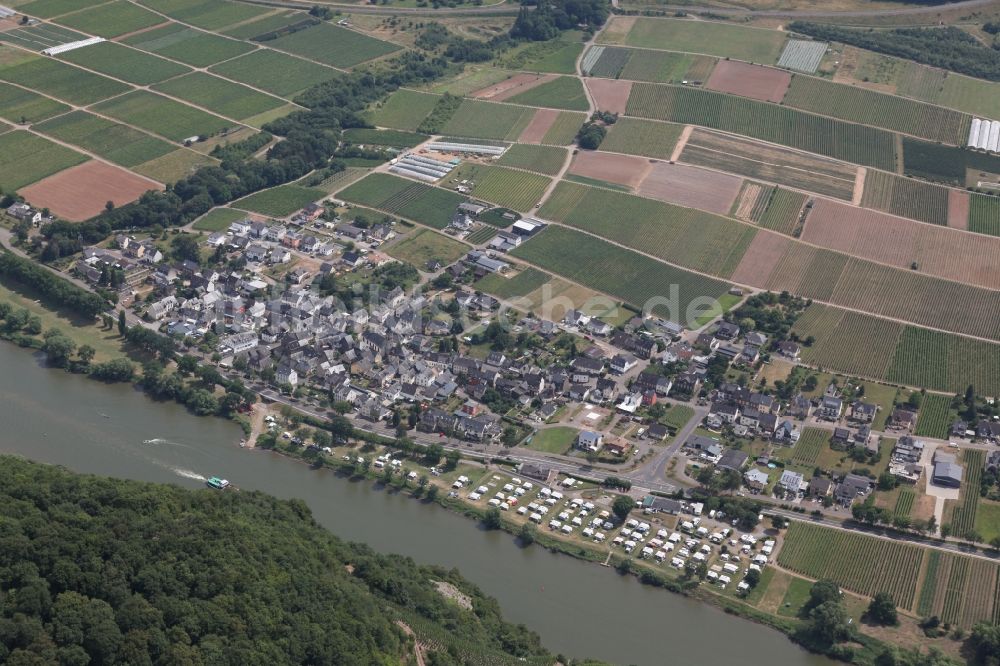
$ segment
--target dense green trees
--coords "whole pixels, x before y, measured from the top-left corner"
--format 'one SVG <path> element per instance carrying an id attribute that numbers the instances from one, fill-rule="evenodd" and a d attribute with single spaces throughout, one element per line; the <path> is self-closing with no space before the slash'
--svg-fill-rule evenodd
<path id="1" fill-rule="evenodd" d="M 496 603 L 451 571 L 417 565 L 407 558 L 381 556 L 366 547 L 344 543 L 318 527 L 301 501 L 282 501 L 256 492 L 194 492 L 175 487 L 74 475 L 63 470 L 4 457 L 0 461 L 0 657 L 5 664 L 398 664 L 412 652 L 411 640 L 395 621 L 406 622 L 422 639 L 430 639 L 448 663 L 464 663 L 468 657 L 500 664 L 521 657 L 551 659 L 532 632 L 503 622 Z M 431 580 L 448 581 L 471 599 L 474 611 L 467 611 L 441 596 Z"/>
<path id="2" fill-rule="evenodd" d="M 562 30 L 574 29 L 583 24 L 589 29 L 598 28 L 606 22 L 610 12 L 610 3 L 605 0 L 525 0 L 510 33 L 512 38 L 542 41 L 557 37 Z"/>
<path id="3" fill-rule="evenodd" d="M 95 317 L 104 310 L 107 304 L 100 296 L 85 290 L 54 274 L 49 270 L 29 260 L 21 258 L 7 251 L 0 251 L 0 275 L 24 285 L 29 285 L 54 305 L 65 307 L 85 317 Z"/>

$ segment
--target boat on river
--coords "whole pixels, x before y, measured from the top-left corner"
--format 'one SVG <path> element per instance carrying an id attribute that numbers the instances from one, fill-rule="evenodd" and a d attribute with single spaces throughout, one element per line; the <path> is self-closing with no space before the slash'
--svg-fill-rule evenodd
<path id="1" fill-rule="evenodd" d="M 219 490 L 224 490 L 230 486 L 230 482 L 228 480 L 213 476 L 206 481 L 206 484 L 211 488 Z"/>

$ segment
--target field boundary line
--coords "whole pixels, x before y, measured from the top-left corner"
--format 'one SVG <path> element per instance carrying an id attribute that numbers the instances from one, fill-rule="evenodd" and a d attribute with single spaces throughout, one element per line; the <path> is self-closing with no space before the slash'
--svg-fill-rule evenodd
<path id="1" fill-rule="evenodd" d="M 867 167 L 858 167 L 851 202 L 850 202 L 852 206 L 861 207 L 863 196 L 867 171 Z"/>
<path id="2" fill-rule="evenodd" d="M 670 162 L 677 162 L 680 158 L 694 130 L 694 125 L 685 125 L 671 154 L 670 158 Z"/>

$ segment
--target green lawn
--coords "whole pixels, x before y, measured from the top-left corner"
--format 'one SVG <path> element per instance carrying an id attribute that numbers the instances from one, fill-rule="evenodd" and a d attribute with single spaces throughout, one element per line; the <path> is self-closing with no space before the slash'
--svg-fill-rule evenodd
<path id="1" fill-rule="evenodd" d="M 203 231 L 213 232 L 224 231 L 234 222 L 245 218 L 247 216 L 242 211 L 226 208 L 214 208 L 196 221 L 192 226 L 193 229 Z"/>
<path id="2" fill-rule="evenodd" d="M 812 586 L 811 582 L 805 579 L 793 577 L 790 581 L 785 595 L 779 607 L 778 612 L 779 615 L 789 617 L 796 617 L 809 598 L 809 594 Z"/>
<path id="3" fill-rule="evenodd" d="M 1000 536 L 1000 502 L 995 502 L 987 500 L 981 499 L 976 511 L 975 524 L 975 531 L 981 535 L 983 542 L 989 542 L 994 538 Z"/>
<path id="4" fill-rule="evenodd" d="M 427 262 L 435 259 L 446 265 L 451 264 L 466 253 L 469 248 L 462 243 L 443 235 L 427 229 L 420 229 L 408 237 L 386 249 L 386 253 L 395 258 L 411 264 L 422 271 Z"/>
<path id="5" fill-rule="evenodd" d="M 319 200 L 325 197 L 326 193 L 320 190 L 293 185 L 284 185 L 255 193 L 233 202 L 233 206 L 240 209 L 275 217 L 285 217 L 295 212 L 308 204 Z"/>
<path id="6" fill-rule="evenodd" d="M 574 428 L 563 426 L 554 426 L 556 427 L 547 428 L 540 430 L 525 444 L 526 448 L 543 452 L 557 454 L 565 454 L 572 446 L 579 432 Z"/>

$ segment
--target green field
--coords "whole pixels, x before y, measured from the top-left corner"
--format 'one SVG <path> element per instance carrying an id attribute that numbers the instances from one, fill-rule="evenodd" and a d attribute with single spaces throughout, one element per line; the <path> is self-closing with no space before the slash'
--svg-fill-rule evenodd
<path id="1" fill-rule="evenodd" d="M 67 61 L 112 77 L 140 85 L 149 85 L 191 71 L 188 67 L 167 60 L 145 52 L 134 49 L 112 42 L 104 42 L 64 53 L 58 57 Z"/>
<path id="2" fill-rule="evenodd" d="M 1000 157 L 957 147 L 928 142 L 904 136 L 902 140 L 904 169 L 905 174 L 965 188 L 969 169 L 977 170 L 996 174 L 1000 172 Z"/>
<path id="3" fill-rule="evenodd" d="M 86 156 L 54 143 L 48 140 L 24 131 L 12 131 L 0 135 L 0 187 L 5 193 L 10 193 L 69 167 L 88 161 Z"/>
<path id="4" fill-rule="evenodd" d="M 112 38 L 156 25 L 164 21 L 162 17 L 139 6 L 123 0 L 116 0 L 107 4 L 99 5 L 86 10 L 69 14 L 58 19 L 58 23 L 89 34 L 108 38 Z"/>
<path id="5" fill-rule="evenodd" d="M 556 119 L 546 132 L 542 140 L 543 144 L 562 146 L 569 144 L 573 141 L 577 133 L 582 126 L 586 119 L 585 114 L 576 113 L 563 111 L 559 113 Z"/>
<path id="6" fill-rule="evenodd" d="M 125 92 L 129 90 L 129 86 L 99 75 L 90 73 L 51 58 L 30 57 L 26 59 L 0 65 L 0 80 L 20 85 L 57 98 L 72 104 L 88 105 Z"/>
<path id="7" fill-rule="evenodd" d="M 31 0 L 33 1 L 18 5 L 18 11 L 23 12 L 31 16 L 42 18 L 49 18 L 89 7 L 94 4 L 93 0 Z"/>
<path id="8" fill-rule="evenodd" d="M 242 40 L 259 41 L 255 38 L 283 29 L 296 24 L 303 24 L 309 21 L 316 21 L 313 17 L 304 15 L 300 12 L 286 11 L 264 16 L 249 22 L 238 24 L 231 28 L 223 30 L 223 34 Z"/>
<path id="9" fill-rule="evenodd" d="M 988 543 L 993 539 L 1000 535 L 1000 503 L 988 500 L 981 499 L 976 514 L 975 530 L 981 535 L 983 542 Z"/>
<path id="10" fill-rule="evenodd" d="M 343 140 L 354 144 L 375 145 L 402 148 L 409 148 L 414 147 L 428 139 L 427 135 L 404 131 L 361 128 L 350 128 L 343 131 Z"/>
<path id="11" fill-rule="evenodd" d="M 506 100 L 511 103 L 578 111 L 585 111 L 589 108 L 587 98 L 583 89 L 583 85 L 578 77 L 562 76 L 555 79 L 529 89 Z"/>
<path id="12" fill-rule="evenodd" d="M 372 110 L 369 115 L 372 123 L 377 126 L 412 131 L 417 129 L 434 108 L 440 96 L 408 90 L 400 89 L 393 93 L 378 107 Z"/>
<path id="13" fill-rule="evenodd" d="M 830 439 L 830 432 L 826 430 L 814 428 L 804 428 L 799 440 L 795 445 L 792 451 L 792 460 L 795 464 L 807 466 L 815 466 L 820 454 Z"/>
<path id="14" fill-rule="evenodd" d="M 285 101 L 277 97 L 273 97 L 203 72 L 194 72 L 152 87 L 157 91 L 187 101 L 221 115 L 238 120 L 243 120 L 285 105 Z"/>
<path id="15" fill-rule="evenodd" d="M 54 138 L 75 145 L 94 153 L 124 167 L 133 167 L 165 155 L 175 150 L 176 146 L 127 126 L 115 123 L 84 111 L 75 111 L 37 125 L 33 129 Z"/>
<path id="16" fill-rule="evenodd" d="M 915 434 L 919 436 L 925 436 L 940 439 L 945 439 L 949 436 L 950 427 L 955 418 L 951 408 L 952 397 L 944 395 L 928 393 L 922 397 Z"/>
<path id="17" fill-rule="evenodd" d="M 657 49 L 668 47 L 673 51 L 695 53 L 740 59 L 763 64 L 776 64 L 787 35 L 779 31 L 747 27 L 717 22 L 667 19 L 639 18 L 626 37 L 627 45 Z"/>
<path id="18" fill-rule="evenodd" d="M 535 57 L 527 56 L 525 61 L 518 69 L 534 72 L 569 74 L 575 73 L 576 60 L 583 48 L 583 44 L 579 42 L 563 42 L 555 41 L 550 48 L 547 42 L 542 42 L 546 47 L 546 52 Z"/>
<path id="19" fill-rule="evenodd" d="M 1000 236 L 1000 197 L 971 193 L 968 223 L 968 230 L 973 232 Z"/>
<path id="20" fill-rule="evenodd" d="M 490 240 L 498 234 L 500 230 L 496 227 L 486 224 L 465 236 L 464 240 L 471 245 L 478 245 L 486 242 Z"/>
<path id="21" fill-rule="evenodd" d="M 221 118 L 183 104 L 143 90 L 139 90 L 97 105 L 95 110 L 174 141 L 182 141 L 193 136 L 207 136 L 231 126 L 231 123 Z"/>
<path id="22" fill-rule="evenodd" d="M 125 38 L 122 42 L 143 50 L 158 54 L 197 67 L 204 67 L 245 54 L 254 49 L 252 45 L 176 24 L 172 24 Z"/>
<path id="23" fill-rule="evenodd" d="M 815 77 L 794 75 L 784 99 L 784 105 L 855 122 L 913 135 L 930 140 L 963 146 L 968 136 L 971 117 L 955 111 L 865 89 L 833 83 Z"/>
<path id="24" fill-rule="evenodd" d="M 269 50 L 259 50 L 211 67 L 209 71 L 286 98 L 292 98 L 298 93 L 312 86 L 329 80 L 337 76 L 337 70 L 278 52 Z"/>
<path id="25" fill-rule="evenodd" d="M 962 538 L 973 538 L 977 516 L 977 512 L 980 501 L 980 482 L 985 462 L 985 451 L 976 449 L 963 449 L 961 461 L 965 469 L 960 497 L 953 509 L 950 522 L 952 530 L 952 535 Z"/>
<path id="26" fill-rule="evenodd" d="M 774 188 L 767 206 L 764 210 L 758 222 L 759 226 L 779 232 L 791 236 L 797 225 L 800 212 L 806 201 L 806 195 L 781 188 Z"/>
<path id="27" fill-rule="evenodd" d="M 213 31 L 240 22 L 247 21 L 271 12 L 270 8 L 258 7 L 251 5 L 223 0 L 142 0 L 142 4 L 154 10 L 165 14 L 183 23 L 187 23 L 203 29 Z"/>
<path id="28" fill-rule="evenodd" d="M 228 208 L 214 208 L 198 219 L 191 227 L 196 230 L 211 232 L 219 232 L 227 230 L 232 223 L 244 219 L 246 216 L 244 212 Z"/>
<path id="29" fill-rule="evenodd" d="M 232 202 L 232 206 L 241 210 L 255 212 L 273 217 L 285 217 L 299 210 L 309 204 L 325 197 L 326 193 L 321 190 L 293 185 L 282 185 L 277 187 L 260 191 Z"/>
<path id="30" fill-rule="evenodd" d="M 803 348 L 803 359 L 811 364 L 833 370 L 875 379 L 884 379 L 904 327 L 902 324 L 839 309 L 812 304 L 792 327 L 800 339 L 815 338 L 815 342 Z"/>
<path id="31" fill-rule="evenodd" d="M 731 306 L 733 302 L 725 297 L 730 287 L 727 283 L 678 269 L 588 235 L 562 227 L 550 226 L 511 252 L 512 256 L 522 259 L 592 289 L 603 292 L 639 308 L 649 305 L 653 313 L 685 325 L 692 325 Z M 677 293 L 676 308 L 651 299 L 667 299 L 674 289 Z M 699 307 L 706 298 L 715 303 Z"/>
<path id="32" fill-rule="evenodd" d="M 882 539 L 845 531 L 828 529 L 794 520 L 786 533 L 785 542 L 778 555 L 778 564 L 790 570 L 817 579 L 830 579 L 847 589 L 869 597 L 880 591 L 889 592 L 898 606 L 908 609 L 913 605 L 916 592 L 917 577 L 913 573 L 919 570 L 924 553 L 922 548 L 896 540 Z"/>
<path id="33" fill-rule="evenodd" d="M 566 426 L 556 426 L 539 430 L 532 436 L 530 441 L 524 444 L 525 448 L 537 451 L 561 455 L 567 453 L 573 445 L 579 433 L 577 429 Z"/>
<path id="34" fill-rule="evenodd" d="M 354 183 L 339 193 L 338 197 L 351 202 L 397 214 L 437 229 L 442 229 L 449 225 L 451 217 L 458 205 L 467 199 L 453 192 L 386 174 L 374 173 Z"/>
<path id="35" fill-rule="evenodd" d="M 670 159 L 675 146 L 683 129 L 683 125 L 622 117 L 609 130 L 600 147 L 604 151 L 630 154 L 665 159 Z"/>
<path id="36" fill-rule="evenodd" d="M 933 224 L 948 225 L 948 189 L 921 181 L 879 171 L 869 171 L 865 177 L 864 188 L 861 204 L 862 206 Z"/>
<path id="37" fill-rule="evenodd" d="M 427 229 L 419 229 L 400 242 L 394 244 L 386 249 L 386 253 L 397 259 L 409 263 L 422 271 L 429 261 L 438 260 L 444 265 L 448 265 L 454 262 L 465 254 L 469 248 L 464 244 L 446 236 Z"/>
<path id="38" fill-rule="evenodd" d="M 180 148 L 168 154 L 132 168 L 136 172 L 163 183 L 172 183 L 191 174 L 202 166 L 218 165 L 218 160 L 186 148 Z"/>
<path id="39" fill-rule="evenodd" d="M 489 202 L 518 211 L 527 211 L 532 209 L 539 200 L 550 183 L 550 179 L 542 175 L 495 166 L 465 163 L 453 172 L 453 177 L 460 180 L 467 179 L 472 182 L 472 194 Z"/>
<path id="40" fill-rule="evenodd" d="M 893 516 L 902 518 L 909 517 L 915 500 L 916 494 L 911 488 L 905 487 L 901 487 L 893 511 Z"/>
<path id="41" fill-rule="evenodd" d="M 478 280 L 474 285 L 476 289 L 492 295 L 502 299 L 508 299 L 526 296 L 549 281 L 551 276 L 542 271 L 529 267 L 510 277 L 505 276 L 498 273 L 491 273 Z"/>
<path id="42" fill-rule="evenodd" d="M 716 215 L 627 194 L 565 182 L 561 182 L 539 213 L 544 218 L 559 221 L 684 267 L 725 278 L 731 276 L 757 231 L 752 227 Z"/>
<path id="43" fill-rule="evenodd" d="M 369 60 L 400 50 L 400 46 L 370 37 L 364 34 L 325 22 L 304 29 L 267 42 L 268 46 L 340 68 L 348 68 Z"/>
<path id="44" fill-rule="evenodd" d="M 620 73 L 620 78 L 630 80 L 658 83 L 679 83 L 686 80 L 702 81 L 707 80 L 717 61 L 715 58 L 698 55 L 639 49 L 630 49 L 630 56 Z"/>
<path id="45" fill-rule="evenodd" d="M 450 136 L 502 140 L 513 140 L 518 137 L 530 121 L 536 110 L 508 104 L 500 104 L 469 99 L 465 99 L 444 126 L 442 132 Z"/>
<path id="46" fill-rule="evenodd" d="M 21 124 L 28 123 L 34 123 L 68 111 L 69 107 L 51 99 L 6 83 L 0 83 L 0 116 L 12 122 Z"/>
<path id="47" fill-rule="evenodd" d="M 895 138 L 890 132 L 797 111 L 778 105 L 692 88 L 636 83 L 632 88 L 627 107 L 627 115 L 710 127 L 796 148 L 867 166 L 872 166 L 887 170 L 895 170 Z"/>
<path id="48" fill-rule="evenodd" d="M 519 168 L 554 176 L 558 174 L 566 160 L 567 154 L 566 149 L 549 146 L 522 144 L 515 144 L 508 149 L 497 163 L 502 166 Z"/>

